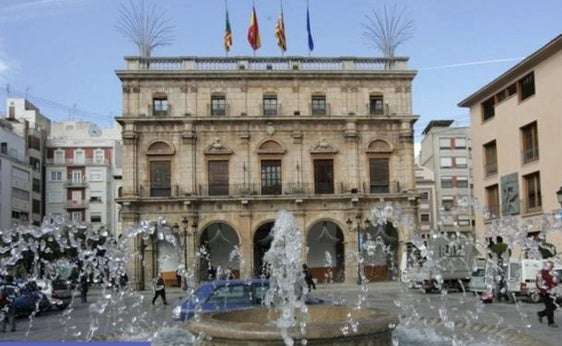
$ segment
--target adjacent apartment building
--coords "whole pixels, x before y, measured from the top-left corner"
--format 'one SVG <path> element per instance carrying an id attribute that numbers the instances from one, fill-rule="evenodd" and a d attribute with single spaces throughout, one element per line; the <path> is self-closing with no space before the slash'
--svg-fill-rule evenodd
<path id="1" fill-rule="evenodd" d="M 95 230 L 105 226 L 111 235 L 116 236 L 120 235 L 120 227 L 118 217 L 119 209 L 115 207 L 114 201 L 119 191 L 119 181 L 121 165 L 121 135 L 119 126 L 113 128 L 101 129 L 94 123 L 80 121 L 53 122 L 46 146 L 46 215 L 60 215 L 68 218 L 73 222 L 90 224 Z"/>
<path id="2" fill-rule="evenodd" d="M 115 71 L 122 83 L 123 115 L 116 120 L 123 126 L 123 192 L 117 200 L 121 207 L 123 228 L 133 227 L 143 220 L 155 222 L 155 234 L 134 239 L 130 245 L 140 253 L 130 263 L 130 283 L 142 290 L 159 271 L 175 281 L 175 270 L 180 263 L 194 269 L 199 280 L 206 278 L 210 267 L 228 268 L 235 276 L 246 278 L 263 275 L 268 268 L 262 257 L 271 244 L 271 232 L 279 210 L 288 210 L 293 214 L 302 233 L 302 244 L 309 249 L 302 257 L 319 281 L 357 282 L 361 270 L 356 254 L 361 251 L 366 259 L 363 273 L 371 280 L 387 280 L 392 274 L 390 269 L 404 249 L 408 234 L 401 224 L 380 226 L 372 214 L 373 208 L 383 209 L 387 202 L 395 205 L 412 220 L 417 220 L 414 168 L 413 125 L 418 117 L 412 114 L 411 83 L 417 72 L 408 69 L 407 58 L 308 58 L 300 57 L 266 58 L 244 57 L 210 58 L 189 57 L 150 58 L 126 57 L 126 69 Z M 364 252 L 364 244 L 375 244 L 377 238 L 393 250 L 389 253 L 380 248 L 373 254 Z"/>
<path id="3" fill-rule="evenodd" d="M 562 248 L 562 234 L 550 232 L 537 217 L 551 212 L 560 208 L 556 193 L 562 185 L 561 162 L 560 152 L 562 127 L 561 116 L 562 102 L 560 83 L 562 79 L 562 34 L 507 71 L 462 101 L 458 106 L 470 108 L 474 171 L 474 194 L 484 207 L 482 212 L 476 213 L 476 230 L 478 239 L 486 244 L 489 237 L 496 238 L 489 232 L 493 221 L 503 217 L 515 217 L 517 221 L 528 225 L 523 231 L 527 236 L 544 235 L 547 241 L 555 244 L 560 252 Z M 521 230 L 504 227 L 512 239 L 517 239 Z M 516 245 L 514 256 L 521 255 L 526 257 L 526 249 Z"/>

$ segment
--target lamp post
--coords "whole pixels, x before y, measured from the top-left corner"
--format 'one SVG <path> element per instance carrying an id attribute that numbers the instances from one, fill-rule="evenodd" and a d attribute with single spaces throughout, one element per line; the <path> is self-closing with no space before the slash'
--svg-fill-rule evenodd
<path id="1" fill-rule="evenodd" d="M 558 201 L 562 208 L 562 185 L 556 193 Z"/>
<path id="2" fill-rule="evenodd" d="M 357 250 L 358 258 L 357 256 L 358 264 L 357 262 L 358 268 L 358 274 L 357 283 L 360 284 L 362 283 L 362 264 L 361 266 L 362 260 L 362 246 L 363 232 L 369 227 L 370 223 L 369 218 L 364 220 L 365 225 L 362 229 L 362 221 L 361 223 L 362 215 L 358 213 L 355 218 L 356 220 L 356 224 L 353 228 L 353 221 L 349 217 L 346 222 L 349 229 L 357 233 L 357 246 L 358 246 Z"/>

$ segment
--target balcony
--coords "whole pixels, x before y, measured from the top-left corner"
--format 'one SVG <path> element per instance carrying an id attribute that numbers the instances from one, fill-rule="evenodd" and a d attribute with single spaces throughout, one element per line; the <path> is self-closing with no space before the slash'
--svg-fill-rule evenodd
<path id="1" fill-rule="evenodd" d="M 492 161 L 494 162 L 489 162 L 485 164 L 484 165 L 484 169 L 485 175 L 486 177 L 494 175 L 498 174 L 497 173 L 497 161 Z"/>
<path id="2" fill-rule="evenodd" d="M 543 209 L 542 208 L 542 203 L 540 197 L 536 199 L 531 199 L 521 200 L 521 208 L 522 206 L 521 214 L 526 215 L 524 214 L 528 214 L 541 213 Z"/>
<path id="3" fill-rule="evenodd" d="M 70 201 L 66 201 L 65 204 L 65 208 L 68 209 L 87 209 L 89 206 L 89 201 L 85 200 L 72 200 Z"/>
<path id="4" fill-rule="evenodd" d="M 52 158 L 45 159 L 46 165 L 55 166 L 109 166 L 110 162 L 106 159 L 97 159 L 89 158 L 82 160 L 77 160 L 70 158 L 60 160 L 56 160 Z"/>
<path id="5" fill-rule="evenodd" d="M 539 159 L 539 151 L 538 147 L 532 147 L 522 151 L 522 161 L 524 164 L 535 161 Z"/>
<path id="6" fill-rule="evenodd" d="M 67 188 L 86 188 L 90 185 L 86 182 L 86 180 L 82 179 L 84 180 L 79 180 L 73 181 L 75 180 L 69 180 L 65 182 L 64 183 L 64 187 Z"/>

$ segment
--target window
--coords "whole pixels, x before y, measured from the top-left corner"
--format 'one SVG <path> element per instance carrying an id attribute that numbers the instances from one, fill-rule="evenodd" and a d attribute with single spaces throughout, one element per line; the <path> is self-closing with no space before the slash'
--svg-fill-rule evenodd
<path id="1" fill-rule="evenodd" d="M 64 150 L 56 150 L 54 153 L 54 163 L 56 163 L 60 164 L 65 163 L 65 154 Z"/>
<path id="2" fill-rule="evenodd" d="M 211 115 L 216 116 L 222 116 L 226 115 L 226 103 L 225 96 L 220 96 L 216 95 L 218 96 L 212 96 L 211 99 Z"/>
<path id="3" fill-rule="evenodd" d="M 79 223 L 83 221 L 83 216 L 82 212 L 78 211 L 74 211 L 76 212 L 72 212 L 71 215 L 72 222 L 77 223 Z"/>
<path id="4" fill-rule="evenodd" d="M 82 171 L 78 170 L 74 170 L 71 172 L 72 176 L 72 183 L 77 184 L 81 184 L 82 182 Z"/>
<path id="5" fill-rule="evenodd" d="M 97 203 L 101 203 L 102 201 L 102 197 L 99 195 L 91 195 L 90 198 L 90 202 Z"/>
<path id="6" fill-rule="evenodd" d="M 84 150 L 80 149 L 74 151 L 74 163 L 80 164 L 84 164 L 85 162 L 85 154 Z"/>
<path id="7" fill-rule="evenodd" d="M 370 186 L 370 193 L 389 193 L 389 167 L 388 158 L 374 158 L 369 160 Z"/>
<path id="8" fill-rule="evenodd" d="M 58 182 L 63 181 L 63 172 L 61 171 L 51 171 L 50 174 L 50 181 L 53 182 Z"/>
<path id="9" fill-rule="evenodd" d="M 470 217 L 466 215 L 458 215 L 457 222 L 458 226 L 469 226 L 470 224 Z"/>
<path id="10" fill-rule="evenodd" d="M 450 157 L 441 157 L 440 160 L 440 168 L 452 168 L 453 166 L 452 162 L 452 158 Z"/>
<path id="11" fill-rule="evenodd" d="M 171 196 L 171 165 L 170 161 L 151 161 L 150 164 L 150 197 L 167 197 Z"/>
<path id="12" fill-rule="evenodd" d="M 263 101 L 263 114 L 265 115 L 269 115 L 273 116 L 278 115 L 278 111 L 277 107 L 278 105 L 276 96 L 264 96 Z"/>
<path id="13" fill-rule="evenodd" d="M 466 140 L 465 138 L 455 138 L 454 141 L 454 148 L 457 149 L 466 149 L 467 145 Z"/>
<path id="14" fill-rule="evenodd" d="M 527 75 L 518 81 L 518 85 L 520 92 L 520 99 L 521 101 L 535 94 L 534 72 L 532 72 Z"/>
<path id="15" fill-rule="evenodd" d="M 209 195 L 214 196 L 225 196 L 229 195 L 229 178 L 228 161 L 208 161 L 208 175 L 209 191 Z"/>
<path id="16" fill-rule="evenodd" d="M 451 138 L 440 138 L 439 141 L 439 148 L 442 149 L 451 149 Z"/>
<path id="17" fill-rule="evenodd" d="M 513 95 L 516 94 L 517 90 L 517 87 L 515 83 L 513 84 L 512 84 L 506 88 L 507 93 L 508 97 Z"/>
<path id="18" fill-rule="evenodd" d="M 7 155 L 8 151 L 7 142 L 3 142 L 1 143 L 0 144 L 0 153 L 6 155 Z"/>
<path id="19" fill-rule="evenodd" d="M 325 115 L 327 114 L 326 103 L 326 99 L 324 95 L 314 95 L 316 96 L 312 96 L 312 101 L 311 106 L 312 110 L 312 115 Z"/>
<path id="20" fill-rule="evenodd" d="M 421 192 L 420 195 L 420 199 L 424 200 L 428 200 L 429 198 L 429 193 L 427 192 Z"/>
<path id="21" fill-rule="evenodd" d="M 27 222 L 29 219 L 29 213 L 24 211 L 16 210 L 12 210 L 12 219 L 18 220 L 20 221 Z"/>
<path id="22" fill-rule="evenodd" d="M 281 168 L 281 160 L 261 160 L 261 186 L 262 194 L 269 194 L 278 195 L 282 193 Z"/>
<path id="23" fill-rule="evenodd" d="M 483 122 L 495 116 L 495 102 L 494 97 L 492 97 L 481 103 L 482 111 L 482 122 Z"/>
<path id="24" fill-rule="evenodd" d="M 154 96 L 152 105 L 153 113 L 154 116 L 167 116 L 168 114 L 168 109 L 169 107 L 167 97 L 163 96 L 165 97 L 159 96 L 161 97 L 155 97 Z"/>
<path id="25" fill-rule="evenodd" d="M 497 174 L 498 169 L 497 160 L 497 154 L 496 141 L 494 140 L 484 145 L 484 172 L 486 177 Z"/>
<path id="26" fill-rule="evenodd" d="M 542 200 L 540 182 L 540 175 L 539 171 L 534 173 L 530 174 L 523 177 L 525 188 L 526 202 L 525 200 L 526 213 L 535 212 L 542 210 Z"/>
<path id="27" fill-rule="evenodd" d="M 101 169 L 94 169 L 96 170 L 91 170 L 89 173 L 89 181 L 92 182 L 102 182 L 104 181 L 104 177 L 103 172 Z"/>
<path id="28" fill-rule="evenodd" d="M 539 159 L 538 140 L 538 133 L 537 124 L 538 123 L 534 122 L 525 126 L 520 129 L 522 140 L 522 144 L 523 148 L 522 151 L 523 159 L 523 163 L 526 163 L 538 160 Z"/>
<path id="29" fill-rule="evenodd" d="M 334 194 L 334 183 L 333 164 L 333 160 L 329 159 L 318 159 L 314 161 L 314 178 L 315 194 Z"/>
<path id="30" fill-rule="evenodd" d="M 430 215 L 425 213 L 420 215 L 420 221 L 423 222 L 429 222 L 430 220 Z"/>
<path id="31" fill-rule="evenodd" d="M 13 177 L 23 181 L 30 181 L 30 173 L 27 171 L 19 169 L 14 167 L 13 170 L 12 175 Z"/>
<path id="32" fill-rule="evenodd" d="M 36 214 L 40 214 L 41 212 L 41 201 L 36 199 L 33 199 L 32 202 L 32 213 Z"/>
<path id="33" fill-rule="evenodd" d="M 442 199 L 442 207 L 445 211 L 449 211 L 453 209 L 454 207 L 454 197 L 450 196 L 444 196 Z"/>
<path id="34" fill-rule="evenodd" d="M 41 145 L 40 138 L 37 137 L 33 135 L 28 135 L 28 148 L 33 149 L 40 151 L 41 149 Z"/>
<path id="35" fill-rule="evenodd" d="M 40 193 L 41 191 L 41 183 L 39 179 L 35 178 L 33 178 L 32 184 L 32 188 L 33 192 Z"/>
<path id="36" fill-rule="evenodd" d="M 13 187 L 12 190 L 12 198 L 15 198 L 20 200 L 29 201 L 30 197 L 30 195 L 29 191 L 28 191 Z"/>
<path id="37" fill-rule="evenodd" d="M 101 223 L 102 221 L 102 217 L 101 213 L 97 212 L 92 212 L 90 216 L 90 222 L 95 223 Z"/>
<path id="38" fill-rule="evenodd" d="M 383 96 L 381 95 L 371 95 L 369 99 L 369 114 L 372 115 L 382 115 L 384 114 L 383 103 Z"/>
<path id="39" fill-rule="evenodd" d="M 441 187 L 444 188 L 452 188 L 453 186 L 453 180 L 451 176 L 442 176 L 441 179 Z"/>
<path id="40" fill-rule="evenodd" d="M 47 202 L 54 203 L 61 203 L 64 201 L 63 198 L 63 191 L 53 190 L 47 192 Z"/>
<path id="41" fill-rule="evenodd" d="M 96 149 L 94 152 L 94 163 L 99 164 L 103 163 L 105 159 L 105 153 L 103 149 Z"/>
<path id="42" fill-rule="evenodd" d="M 469 184 L 468 183 L 468 177 L 466 176 L 458 176 L 456 179 L 456 187 L 461 188 L 467 188 Z"/>
<path id="43" fill-rule="evenodd" d="M 455 167 L 458 168 L 467 168 L 468 166 L 467 162 L 467 158 L 465 157 L 455 157 L 454 159 L 455 163 Z"/>

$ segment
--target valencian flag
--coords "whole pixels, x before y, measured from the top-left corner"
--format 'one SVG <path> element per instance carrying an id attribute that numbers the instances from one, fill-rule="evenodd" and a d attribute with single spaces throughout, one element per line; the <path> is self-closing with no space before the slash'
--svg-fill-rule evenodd
<path id="1" fill-rule="evenodd" d="M 232 34 L 229 18 L 228 11 L 228 9 L 226 9 L 226 23 L 224 37 L 224 46 L 226 51 L 228 52 L 233 43 Z"/>
<path id="2" fill-rule="evenodd" d="M 276 24 L 275 31 L 275 35 L 277 39 L 277 43 L 283 53 L 287 50 L 287 47 L 285 35 L 285 30 L 283 12 L 281 8 L 281 12 Z"/>
<path id="3" fill-rule="evenodd" d="M 307 1 L 307 19 L 306 17 L 307 22 L 306 23 L 308 35 L 308 43 L 309 51 L 313 51 L 314 47 L 314 44 L 312 35 L 311 31 L 310 20 L 308 3 Z"/>
<path id="4" fill-rule="evenodd" d="M 258 22 L 255 8 L 253 5 L 249 29 L 248 30 L 248 40 L 253 50 L 255 51 L 261 47 L 261 42 L 259 32 Z"/>

